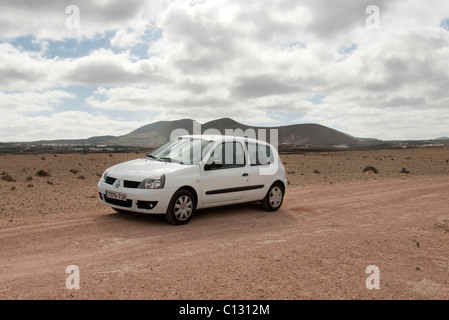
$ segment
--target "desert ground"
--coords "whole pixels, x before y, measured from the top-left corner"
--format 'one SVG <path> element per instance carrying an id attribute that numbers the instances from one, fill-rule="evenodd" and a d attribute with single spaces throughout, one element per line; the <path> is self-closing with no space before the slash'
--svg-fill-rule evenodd
<path id="1" fill-rule="evenodd" d="M 198 211 L 190 223 L 184 226 L 168 225 L 162 216 L 117 213 L 97 200 L 97 183 L 104 170 L 111 165 L 144 156 L 136 153 L 0 155 L 0 299 L 236 299 L 267 299 L 290 300 L 329 299 L 449 299 L 449 148 L 415 148 L 411 149 L 331 152 L 280 155 L 290 181 L 282 208 L 276 212 L 265 212 L 256 204 L 245 204 Z M 80 289 L 66 289 L 66 267 L 76 265 L 80 273 Z M 367 267 L 375 265 L 379 271 L 379 289 L 367 289 Z M 379 172 L 363 171 L 367 166 L 373 166 Z"/>

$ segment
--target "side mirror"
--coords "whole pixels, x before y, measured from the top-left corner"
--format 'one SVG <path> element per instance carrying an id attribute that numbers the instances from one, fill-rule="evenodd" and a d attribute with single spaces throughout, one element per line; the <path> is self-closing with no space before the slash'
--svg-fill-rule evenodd
<path id="1" fill-rule="evenodd" d="M 208 162 L 205 164 L 204 169 L 205 170 L 210 170 L 219 169 L 223 167 L 222 161 L 217 159 L 214 159 L 210 158 Z"/>

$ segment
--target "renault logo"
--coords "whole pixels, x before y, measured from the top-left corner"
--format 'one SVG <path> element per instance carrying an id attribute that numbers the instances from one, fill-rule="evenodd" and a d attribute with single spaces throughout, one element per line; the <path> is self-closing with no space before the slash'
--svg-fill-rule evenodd
<path id="1" fill-rule="evenodd" d="M 118 181 L 115 183 L 115 187 L 118 188 L 120 187 L 120 181 Z"/>

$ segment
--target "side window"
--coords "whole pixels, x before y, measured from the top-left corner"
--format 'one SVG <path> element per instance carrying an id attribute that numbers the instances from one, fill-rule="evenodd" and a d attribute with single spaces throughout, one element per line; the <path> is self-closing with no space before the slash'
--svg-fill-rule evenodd
<path id="1" fill-rule="evenodd" d="M 208 163 L 220 164 L 220 167 L 216 167 L 216 169 L 221 168 L 223 169 L 241 167 L 245 166 L 245 156 L 242 144 L 237 142 L 224 142 L 217 146 L 211 155 L 210 159 L 209 159 Z"/>
<path id="2" fill-rule="evenodd" d="M 259 144 L 248 142 L 246 142 L 250 160 L 250 165 L 253 166 L 264 165 L 268 164 L 273 163 L 274 158 L 273 157 L 270 146 L 263 144 Z"/>

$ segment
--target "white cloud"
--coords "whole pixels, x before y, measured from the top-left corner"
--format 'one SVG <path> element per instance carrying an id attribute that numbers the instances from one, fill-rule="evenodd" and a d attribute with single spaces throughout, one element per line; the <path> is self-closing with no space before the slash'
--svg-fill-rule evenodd
<path id="1" fill-rule="evenodd" d="M 131 0 L 126 1 L 114 0 L 80 0 L 76 1 L 64 0 L 43 0 L 37 1 L 22 0 L 2 1 L 0 5 L 0 38 L 13 38 L 22 36 L 31 35 L 39 39 L 62 40 L 68 38 L 76 39 L 91 38 L 109 31 L 132 28 L 155 18 L 158 13 L 164 5 L 164 1 L 154 0 L 149 1 Z M 66 20 L 70 18 L 73 13 L 66 13 L 66 8 L 71 5 L 76 5 L 79 9 L 79 29 L 67 29 Z"/>
<path id="2" fill-rule="evenodd" d="M 319 123 L 340 130 L 357 137 L 373 137 L 387 140 L 402 139 L 406 140 L 411 139 L 433 139 L 442 136 L 442 133 L 447 132 L 447 119 L 449 119 L 449 108 L 432 108 L 416 110 L 411 110 L 406 107 L 397 107 L 393 109 L 389 109 L 372 107 L 366 107 L 338 106 L 326 104 L 315 106 L 306 116 L 299 119 L 303 122 Z"/>
<path id="3" fill-rule="evenodd" d="M 105 133 L 119 135 L 128 133 L 140 126 L 147 123 L 132 121 L 122 121 L 112 120 L 101 114 L 94 114 L 78 111 L 68 111 L 51 114 L 51 116 L 40 116 L 32 117 L 17 113 L 8 113 L 0 119 L 0 126 L 2 129 L 2 136 L 1 141 L 31 141 L 53 139 L 75 139 L 88 138 L 94 136 L 104 135 Z"/>
<path id="4" fill-rule="evenodd" d="M 3 90 L 31 90 L 48 88 L 54 85 L 51 81 L 51 73 L 49 72 L 52 64 L 51 60 L 45 59 L 41 52 L 27 52 L 19 49 L 8 43 L 0 43 L 0 85 Z"/>
<path id="5" fill-rule="evenodd" d="M 28 51 L 15 47 L 11 44 L 3 43 L 0 47 L 0 84 L 4 90 L 14 90 L 23 91 L 48 89 L 60 85 L 66 86 L 73 85 L 125 85 L 135 83 L 150 83 L 154 81 L 163 81 L 162 76 L 158 74 L 157 64 L 151 60 L 140 60 L 128 51 L 116 53 L 110 50 L 100 49 L 94 51 L 85 56 L 78 58 L 47 58 L 42 52 Z"/>
<path id="6" fill-rule="evenodd" d="M 128 31 L 124 29 L 120 29 L 122 30 L 117 31 L 114 36 L 110 41 L 111 42 L 111 46 L 117 48 L 129 48 L 134 46 L 142 42 L 142 39 L 140 39 L 140 35 L 137 33 L 128 32 Z"/>
<path id="7" fill-rule="evenodd" d="M 62 68 L 65 72 L 61 76 L 66 83 L 71 84 L 108 85 L 124 85 L 133 83 L 150 82 L 154 80 L 160 80 L 156 73 L 157 71 L 155 64 L 148 60 L 139 60 L 131 55 L 129 51 L 123 52 L 117 54 L 109 50 L 99 49 L 91 53 L 87 56 L 72 60 L 64 61 Z"/>
<path id="8" fill-rule="evenodd" d="M 449 101 L 446 90 L 449 85 L 449 32 L 440 25 L 449 9 L 448 1 L 436 0 L 432 2 L 377 0 L 369 2 L 353 0 L 343 3 L 329 0 L 303 3 L 291 0 L 263 1 L 218 0 L 214 1 L 80 1 L 80 30 L 65 29 L 65 1 L 30 2 L 19 0 L 0 6 L 8 14 L 0 15 L 0 33 L 4 39 L 31 34 L 41 46 L 41 51 L 28 51 L 8 43 L 0 43 L 0 84 L 7 102 L 13 90 L 20 110 L 30 101 L 31 110 L 51 110 L 53 103 L 41 93 L 55 94 L 72 85 L 99 86 L 94 94 L 79 103 L 88 104 L 90 114 L 111 110 L 147 111 L 158 116 L 153 120 L 177 119 L 187 117 L 202 121 L 227 116 L 246 123 L 270 123 L 291 114 L 303 122 L 319 122 L 358 136 L 389 138 L 449 135 L 442 123 L 449 121 L 447 110 Z M 83 39 L 104 36 L 108 31 L 112 35 L 108 41 L 111 48 L 97 48 L 78 58 L 48 58 L 52 40 L 75 38 L 83 45 Z M 377 5 L 380 9 L 380 30 L 367 30 L 365 24 L 367 16 L 365 10 L 368 5 Z M 134 47 L 148 44 L 148 57 L 143 58 L 132 54 Z M 145 39 L 154 30 L 161 33 L 158 39 Z M 30 100 L 31 92 L 38 96 L 34 105 Z"/>
<path id="9" fill-rule="evenodd" d="M 21 113 L 26 114 L 44 111 L 52 111 L 53 107 L 51 106 L 61 103 L 65 99 L 74 99 L 74 94 L 59 90 L 50 90 L 52 91 L 35 92 L 37 91 L 16 92 L 8 93 L 0 92 L 0 111 L 4 117 L 6 113 Z"/>

